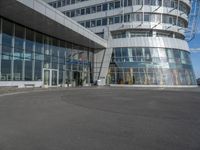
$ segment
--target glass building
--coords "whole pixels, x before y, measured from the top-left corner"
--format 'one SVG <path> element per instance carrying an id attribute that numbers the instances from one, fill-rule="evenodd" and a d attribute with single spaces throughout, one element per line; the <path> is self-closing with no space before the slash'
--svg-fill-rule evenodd
<path id="1" fill-rule="evenodd" d="M 21 25 L 22 22 L 13 21 L 5 16 L 0 17 L 0 86 L 36 86 L 69 86 L 90 85 L 93 81 L 94 57 L 95 45 L 93 46 L 89 44 L 82 45 L 75 41 L 73 42 L 58 37 L 54 37 L 54 32 L 52 35 L 48 35 L 45 31 L 43 32 L 38 31 L 28 26 Z M 91 33 L 85 36 L 94 36 L 93 39 L 97 38 L 101 40 L 100 38 L 91 32 Z M 76 36 L 76 40 L 82 40 L 83 36 Z M 76 23 L 75 25 L 78 25 L 80 31 L 85 29 Z M 66 30 L 67 27 L 62 26 L 58 28 L 61 29 Z M 44 27 L 48 28 L 48 22 L 44 23 Z M 43 2 L 42 5 L 48 8 L 49 6 Z M 18 1 L 12 1 L 16 4 L 20 4 Z M 57 25 L 59 24 L 55 21 L 52 22 Z M 23 7 L 27 10 L 27 5 Z M 90 42 L 96 42 L 91 40 L 87 40 Z M 68 35 L 73 38 L 74 35 Z M 39 17 L 42 17 L 41 13 Z M 68 18 L 66 17 L 63 15 L 64 18 Z M 98 47 L 95 49 L 99 49 Z"/>
<path id="2" fill-rule="evenodd" d="M 191 6 L 190 0 L 107 0 L 91 1 L 85 0 L 81 1 L 77 0 L 44 0 L 50 5 L 60 11 L 67 16 L 70 17 L 95 33 L 108 41 L 108 46 L 107 50 L 97 56 L 102 58 L 102 65 L 100 66 L 100 72 L 97 79 L 103 80 L 105 84 L 153 85 L 162 86 L 191 86 L 196 85 L 195 77 L 190 59 L 190 53 L 188 45 L 185 39 L 185 31 L 187 31 L 188 23 L 188 16 L 190 12 Z"/>

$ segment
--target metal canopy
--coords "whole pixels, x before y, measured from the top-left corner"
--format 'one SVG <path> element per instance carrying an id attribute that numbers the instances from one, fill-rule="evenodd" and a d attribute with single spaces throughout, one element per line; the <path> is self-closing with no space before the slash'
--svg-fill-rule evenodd
<path id="1" fill-rule="evenodd" d="M 96 49 L 101 49 L 106 48 L 107 44 L 107 42 L 106 41 L 87 29 L 83 27 L 57 10 L 40 0 L 0 0 L 0 15 L 11 20 L 15 22 L 48 35 L 55 37 L 59 39 L 67 41 L 84 46 Z"/>

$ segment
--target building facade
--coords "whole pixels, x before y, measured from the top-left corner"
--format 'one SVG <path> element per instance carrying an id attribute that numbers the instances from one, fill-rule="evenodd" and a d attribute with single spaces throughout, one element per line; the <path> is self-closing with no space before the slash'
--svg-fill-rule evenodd
<path id="1" fill-rule="evenodd" d="M 20 87 L 31 86 L 37 87 L 44 86 L 70 86 L 89 85 L 93 82 L 94 56 L 95 50 L 100 50 L 106 47 L 107 42 L 93 33 L 72 20 L 42 1 L 34 0 L 30 0 L 22 2 L 21 1 L 13 0 L 9 1 L 5 0 L 6 1 L 0 1 L 0 86 L 16 86 Z"/>
<path id="2" fill-rule="evenodd" d="M 189 48 L 184 35 L 188 25 L 188 17 L 191 7 L 190 0 L 80 0 L 43 0 L 66 15 L 98 35 L 108 41 L 108 46 L 106 50 L 100 52 L 97 56 L 100 64 L 96 66 L 99 74 L 95 75 L 95 79 L 101 79 L 104 84 L 154 85 L 167 86 L 189 86 L 196 85 L 195 77 L 190 58 Z"/>

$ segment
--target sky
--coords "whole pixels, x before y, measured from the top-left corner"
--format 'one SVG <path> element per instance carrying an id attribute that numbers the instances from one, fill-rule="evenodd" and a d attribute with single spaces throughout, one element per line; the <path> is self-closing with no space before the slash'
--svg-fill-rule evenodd
<path id="1" fill-rule="evenodd" d="M 194 70 L 196 77 L 196 78 L 200 78 L 200 36 L 200 31 L 197 31 L 197 32 L 194 39 L 193 40 L 189 42 L 189 46 L 191 49 L 195 48 L 199 49 L 199 50 L 195 51 L 191 51 L 191 58 L 193 65 Z M 198 26 L 200 30 L 200 21 L 198 25 Z"/>
<path id="2" fill-rule="evenodd" d="M 194 71 L 196 76 L 196 78 L 200 78 L 200 11 L 198 14 L 198 18 L 196 18 L 197 23 L 198 22 L 196 30 L 196 33 L 193 40 L 190 41 L 189 44 L 190 49 L 197 49 L 199 50 L 191 51 L 191 59 L 193 66 Z M 198 9 L 194 9 L 195 3 L 193 3 L 193 4 L 192 8 L 193 7 L 190 13 L 192 14 L 196 14 L 194 12 L 194 10 L 198 10 L 199 7 L 196 8 Z M 190 21 L 189 23 L 191 23 Z"/>

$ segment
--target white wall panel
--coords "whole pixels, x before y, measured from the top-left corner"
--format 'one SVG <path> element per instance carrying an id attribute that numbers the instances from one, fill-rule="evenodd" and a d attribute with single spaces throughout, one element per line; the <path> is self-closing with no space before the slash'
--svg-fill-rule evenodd
<path id="1" fill-rule="evenodd" d="M 189 49 L 188 45 L 186 41 L 173 38 L 161 37 L 137 37 L 133 38 L 128 38 L 114 39 L 111 41 L 109 43 L 111 47 L 155 47 L 166 48 L 183 49 L 181 50 L 189 51 Z"/>

